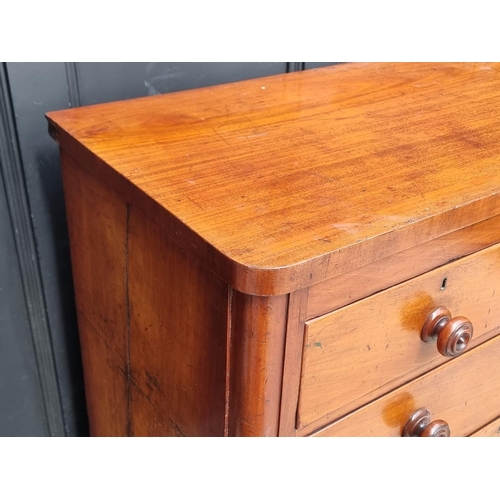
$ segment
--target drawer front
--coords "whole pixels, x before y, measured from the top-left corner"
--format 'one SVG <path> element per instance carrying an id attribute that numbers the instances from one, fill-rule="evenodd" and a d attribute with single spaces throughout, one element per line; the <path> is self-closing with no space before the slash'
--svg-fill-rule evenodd
<path id="1" fill-rule="evenodd" d="M 296 426 L 300 428 L 326 416 L 330 421 L 450 359 L 439 354 L 435 343 L 424 343 L 420 337 L 421 328 L 430 312 L 440 306 L 448 307 L 453 317 L 464 316 L 472 322 L 474 329 L 472 347 L 491 337 L 491 332 L 500 325 L 500 289 L 496 290 L 500 281 L 500 244 L 487 249 L 367 298 L 330 314 L 306 322 L 299 396 Z"/>
<path id="2" fill-rule="evenodd" d="M 470 436 L 471 437 L 500 437 L 500 418 L 498 418 L 486 425 Z"/>
<path id="3" fill-rule="evenodd" d="M 451 431 L 451 436 L 467 436 L 473 434 L 497 417 L 500 411 L 500 337 L 497 337 L 481 345 L 371 403 L 347 416 L 315 434 L 317 436 L 401 436 L 405 425 L 411 415 L 420 408 L 424 407 L 430 410 L 432 420 L 441 419 L 448 423 Z"/>

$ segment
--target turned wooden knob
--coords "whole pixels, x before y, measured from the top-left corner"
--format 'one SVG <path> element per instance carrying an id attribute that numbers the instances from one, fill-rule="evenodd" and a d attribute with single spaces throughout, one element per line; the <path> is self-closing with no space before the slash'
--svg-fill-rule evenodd
<path id="1" fill-rule="evenodd" d="M 431 312 L 424 323 L 421 332 L 421 339 L 427 343 L 437 341 L 437 348 L 440 354 L 447 357 L 454 357 L 459 355 L 465 350 L 473 336 L 473 328 L 472 324 L 467 318 L 459 316 L 451 319 L 451 313 L 447 308 L 441 306 Z"/>
<path id="2" fill-rule="evenodd" d="M 421 408 L 411 415 L 403 430 L 402 437 L 450 437 L 450 426 L 443 420 L 435 420 L 431 422 L 431 412 L 426 408 Z"/>

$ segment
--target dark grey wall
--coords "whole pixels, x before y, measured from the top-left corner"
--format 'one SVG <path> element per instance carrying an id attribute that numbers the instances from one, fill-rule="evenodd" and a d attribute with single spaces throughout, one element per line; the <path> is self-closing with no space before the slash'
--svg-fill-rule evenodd
<path id="1" fill-rule="evenodd" d="M 35 436 L 46 435 L 48 431 L 38 374 L 24 297 L 20 271 L 4 188 L 3 178 L 0 174 L 0 415 L 1 435 L 6 436 Z"/>
<path id="2" fill-rule="evenodd" d="M 57 146 L 47 133 L 45 113 L 52 110 L 150 95 L 318 67 L 334 63 L 275 63 L 3 63 L 0 69 L 0 170 L 3 174 L 0 188 L 0 435 L 88 435 L 84 396 L 83 380 L 75 313 L 68 240 Z"/>

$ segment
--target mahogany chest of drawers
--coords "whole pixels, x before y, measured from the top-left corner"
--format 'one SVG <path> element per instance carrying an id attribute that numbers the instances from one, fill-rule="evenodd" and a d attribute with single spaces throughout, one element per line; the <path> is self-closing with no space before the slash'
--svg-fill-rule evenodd
<path id="1" fill-rule="evenodd" d="M 201 89 L 48 113 L 49 130 L 60 146 L 89 417 L 93 436 L 441 436 L 496 435 L 500 424 L 500 234 L 500 65 L 479 64 L 349 64 Z"/>

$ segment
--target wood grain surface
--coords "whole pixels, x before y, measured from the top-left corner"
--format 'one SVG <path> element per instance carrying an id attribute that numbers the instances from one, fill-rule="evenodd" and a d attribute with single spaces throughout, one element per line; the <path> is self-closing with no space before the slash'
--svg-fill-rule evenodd
<path id="1" fill-rule="evenodd" d="M 483 427 L 469 437 L 500 437 L 500 418 L 498 418 Z"/>
<path id="2" fill-rule="evenodd" d="M 228 286 L 191 254 L 182 249 L 140 211 L 127 205 L 116 193 L 104 186 L 83 167 L 63 152 L 62 157 L 63 175 L 71 243 L 72 261 L 91 436 L 223 436 L 225 431 L 227 330 L 228 326 Z"/>
<path id="3" fill-rule="evenodd" d="M 119 196 L 102 185 L 75 161 L 62 151 L 62 170 L 72 258 L 72 264 L 84 374 L 87 405 L 91 436 L 125 436 L 129 434 L 129 414 L 128 407 L 129 381 L 128 368 L 126 246 L 127 242 L 127 206 Z"/>
<path id="4" fill-rule="evenodd" d="M 128 278 L 130 321 L 131 434 L 135 436 L 223 436 L 225 427 L 226 374 L 226 335 L 228 324 L 228 286 L 200 262 L 170 239 L 161 228 L 152 222 L 142 213 L 131 207 L 129 219 L 128 252 Z"/>
<path id="5" fill-rule="evenodd" d="M 421 328 L 428 314 L 439 306 L 447 306 L 453 316 L 466 316 L 474 326 L 474 342 L 482 341 L 481 336 L 500 327 L 500 244 L 442 267 L 322 317 L 306 322 L 298 414 L 298 427 L 302 426 L 333 412 L 356 400 L 358 406 L 448 360 L 438 353 L 435 343 L 425 344 L 420 337 Z"/>
<path id="6" fill-rule="evenodd" d="M 498 416 L 500 401 L 500 372 L 497 367 L 500 354 L 500 338 L 498 337 L 481 345 L 444 365 L 382 397 L 315 434 L 317 436 L 381 436 L 394 437 L 401 436 L 403 428 L 410 415 L 419 408 L 426 407 L 431 411 L 432 419 L 443 419 L 449 424 L 452 437 L 468 436 Z"/>
<path id="7" fill-rule="evenodd" d="M 288 296 L 268 297 L 249 296 L 234 291 L 231 302 L 231 325 L 229 379 L 228 436 L 245 436 L 250 437 L 277 436 L 279 431 L 279 421 L 282 392 L 282 380 L 288 300 Z"/>
<path id="8" fill-rule="evenodd" d="M 497 362 L 500 351 L 500 270 L 500 64 L 476 63 L 429 64 L 373 63 L 344 65 L 188 91 L 48 113 L 50 133 L 60 143 L 89 416 L 93 436 L 187 436 L 398 435 L 412 411 L 424 406 L 451 425 L 452 435 L 490 434 L 497 424 L 500 383 Z M 446 306 L 454 316 L 468 316 L 476 330 L 469 350 L 452 361 L 439 355 L 435 344 L 423 344 L 418 333 L 428 313 L 437 306 Z"/>
<path id="9" fill-rule="evenodd" d="M 286 338 L 286 346 L 284 355 L 283 378 L 283 389 L 280 412 L 280 436 L 294 436 L 296 432 L 297 404 L 299 395 L 303 350 L 305 321 L 306 321 L 308 289 L 303 289 L 289 294 L 289 301 Z"/>
<path id="10" fill-rule="evenodd" d="M 52 133 L 69 154 L 82 159 L 97 175 L 108 176 L 126 199 L 135 185 L 145 207 L 151 199 L 164 210 L 164 223 L 184 248 L 193 248 L 197 257 L 233 287 L 245 293 L 266 295 L 287 293 L 330 278 L 500 213 L 500 65 L 483 63 L 445 64 L 369 64 L 343 65 L 189 91 L 49 113 Z"/>

